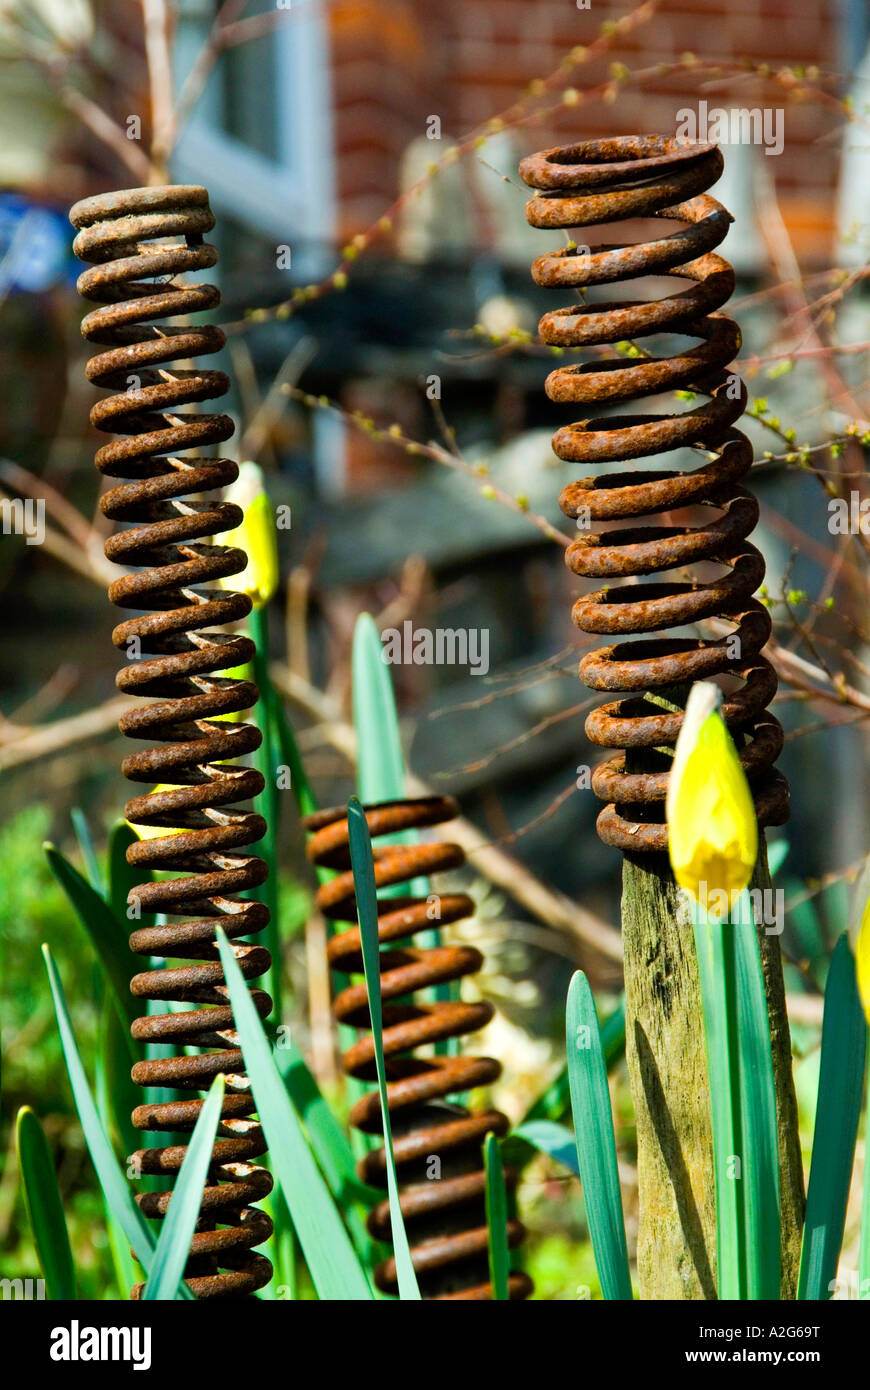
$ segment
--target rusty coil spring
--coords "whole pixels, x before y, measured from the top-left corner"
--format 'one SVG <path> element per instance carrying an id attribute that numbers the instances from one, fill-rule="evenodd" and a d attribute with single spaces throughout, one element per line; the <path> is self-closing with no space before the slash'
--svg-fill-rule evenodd
<path id="1" fill-rule="evenodd" d="M 594 744 L 623 751 L 595 768 L 591 785 L 608 804 L 596 822 L 601 840 L 625 850 L 665 850 L 668 840 L 661 814 L 667 786 L 667 754 L 659 761 L 662 771 L 627 771 L 626 752 L 674 746 L 683 716 L 655 693 L 713 676 L 739 677 L 744 684 L 725 696 L 722 715 L 735 732 L 743 765 L 753 789 L 760 824 L 780 824 L 788 817 L 788 785 L 772 767 L 784 741 L 780 724 L 766 709 L 776 690 L 776 673 L 761 652 L 772 628 L 768 611 L 753 597 L 765 574 L 763 556 L 747 539 L 759 517 L 758 503 L 740 483 L 752 466 L 751 442 L 734 425 L 747 404 L 745 384 L 727 368 L 742 344 L 737 324 L 718 311 L 735 288 L 732 267 L 712 250 L 722 241 L 733 218 L 705 190 L 718 180 L 724 166 L 719 148 L 654 136 L 634 136 L 550 149 L 522 160 L 520 175 L 537 193 L 526 205 L 527 220 L 535 227 L 568 229 L 652 217 L 683 222 L 681 229 L 635 245 L 566 246 L 534 261 L 532 276 L 539 285 L 583 287 L 654 275 L 692 281 L 688 288 L 654 301 L 626 300 L 576 304 L 544 314 L 538 329 L 545 344 L 590 347 L 665 333 L 700 339 L 700 344 L 661 358 L 646 354 L 558 368 L 546 380 L 546 391 L 552 401 L 608 404 L 682 388 L 707 395 L 707 402 L 680 414 L 609 415 L 566 425 L 554 434 L 553 450 L 561 460 L 589 463 L 627 461 L 691 445 L 709 456 L 695 471 L 628 471 L 582 478 L 562 489 L 559 507 L 582 528 L 593 522 L 623 522 L 691 507 L 715 508 L 719 514 L 694 525 L 666 515 L 659 524 L 584 531 L 565 550 L 568 567 L 583 578 L 626 579 L 711 561 L 729 571 L 722 576 L 603 587 L 576 600 L 572 620 L 584 632 L 621 637 L 689 625 L 713 616 L 734 626 L 717 641 L 682 636 L 623 642 L 591 652 L 580 661 L 580 676 L 591 690 L 627 693 L 629 698 L 600 706 L 587 718 L 586 733 Z"/>
<path id="2" fill-rule="evenodd" d="M 509 1121 L 497 1110 L 474 1112 L 445 1098 L 495 1081 L 502 1066 L 491 1058 L 462 1055 L 418 1055 L 423 1046 L 478 1031 L 494 1013 L 489 1002 L 438 1001 L 422 1002 L 407 998 L 415 992 L 476 973 L 484 959 L 471 945 L 441 945 L 427 949 L 396 945 L 433 926 L 428 897 L 405 895 L 379 898 L 379 942 L 393 949 L 380 951 L 384 1049 L 388 1082 L 387 1090 L 401 1205 L 423 1298 L 446 1300 L 484 1300 L 492 1297 L 488 1271 L 485 1181 L 481 1147 L 487 1133 L 505 1134 Z M 346 808 L 334 808 L 307 816 L 308 856 L 315 864 L 339 871 L 318 889 L 317 902 L 326 917 L 343 922 L 357 922 Z M 381 889 L 459 867 L 466 857 L 458 845 L 441 842 L 378 845 L 373 848 L 376 888 Z M 364 811 L 372 838 L 443 823 L 459 814 L 452 798 L 433 797 L 368 805 Z M 336 1020 L 366 1033 L 343 1056 L 345 1074 L 366 1081 L 377 1080 L 365 982 L 345 987 L 333 1001 Z M 355 926 L 329 939 L 328 957 L 331 968 L 344 974 L 363 973 L 359 926 Z M 366 1134 L 383 1134 L 379 1094 L 372 1088 L 351 1109 L 350 1122 Z M 444 926 L 474 913 L 474 901 L 465 893 L 438 894 L 438 923 Z M 371 1150 L 359 1163 L 359 1176 L 373 1187 L 387 1188 L 384 1147 Z M 390 1239 L 389 1203 L 385 1200 L 372 1209 L 367 1223 L 371 1235 L 384 1242 Z M 395 1261 L 391 1256 L 374 1273 L 380 1290 L 397 1293 Z M 532 1282 L 522 1272 L 510 1272 L 510 1298 L 527 1298 Z M 525 1231 L 514 1219 L 508 1225 L 509 1244 L 517 1245 Z M 434 1182 L 430 1164 L 439 1159 Z M 515 1175 L 507 1169 L 506 1182 L 515 1183 Z"/>
<path id="3" fill-rule="evenodd" d="M 151 610 L 116 626 L 112 642 L 134 659 L 115 677 L 121 691 L 157 699 L 122 715 L 120 730 L 153 746 L 124 758 L 123 772 L 133 782 L 170 783 L 170 789 L 135 797 L 124 808 L 130 823 L 168 831 L 130 846 L 127 861 L 146 870 L 172 870 L 184 876 L 138 885 L 129 896 L 140 912 L 188 920 L 139 928 L 130 937 L 131 950 L 144 956 L 192 959 L 197 965 L 151 968 L 130 981 L 136 998 L 180 1004 L 184 1011 L 149 1013 L 133 1022 L 132 1036 L 143 1044 L 172 1044 L 178 1055 L 139 1061 L 131 1073 L 137 1085 L 203 1092 L 219 1072 L 227 1076 L 227 1090 L 185 1278 L 198 1298 L 248 1294 L 268 1283 L 272 1264 L 253 1249 L 271 1234 L 271 1220 L 251 1203 L 269 1194 L 273 1180 L 255 1160 L 266 1151 L 242 1061 L 215 937 L 216 923 L 234 940 L 261 931 L 270 918 L 264 905 L 237 896 L 265 881 L 264 861 L 239 850 L 265 834 L 261 816 L 232 807 L 261 793 L 264 778 L 251 768 L 229 764 L 257 748 L 261 735 L 251 724 L 213 721 L 253 707 L 259 693 L 252 682 L 213 674 L 249 662 L 255 649 L 249 638 L 210 630 L 245 618 L 252 604 L 246 595 L 202 586 L 245 569 L 243 550 L 208 544 L 211 537 L 239 525 L 243 515 L 237 506 L 201 498 L 237 478 L 235 462 L 185 453 L 227 440 L 235 427 L 226 414 L 179 414 L 180 407 L 224 396 L 230 383 L 222 371 L 169 367 L 173 362 L 220 350 L 225 337 L 216 326 L 158 326 L 152 321 L 209 310 L 221 301 L 217 287 L 173 278 L 214 265 L 218 254 L 202 237 L 214 224 L 205 188 L 178 186 L 128 190 L 83 200 L 71 209 L 75 254 L 94 265 L 77 280 L 80 294 L 100 304 L 82 320 L 83 336 L 104 348 L 87 363 L 88 380 L 114 391 L 90 412 L 96 429 L 131 437 L 101 446 L 94 461 L 102 475 L 132 480 L 105 493 L 100 508 L 112 520 L 131 524 L 105 542 L 108 559 L 141 568 L 114 581 L 107 592 L 124 609 Z M 133 1110 L 132 1124 L 143 1131 L 191 1131 L 204 1101 L 197 1099 L 145 1104 Z M 134 1170 L 144 1175 L 175 1175 L 187 1145 L 174 1143 L 132 1155 Z M 270 967 L 269 953 L 262 946 L 239 944 L 233 947 L 245 978 L 257 979 Z M 161 1219 L 168 1207 L 172 1189 L 141 1193 L 136 1199 L 147 1216 Z M 272 1006 L 268 994 L 254 987 L 251 998 L 263 1018 Z M 190 1045 L 215 1051 L 184 1054 Z"/>

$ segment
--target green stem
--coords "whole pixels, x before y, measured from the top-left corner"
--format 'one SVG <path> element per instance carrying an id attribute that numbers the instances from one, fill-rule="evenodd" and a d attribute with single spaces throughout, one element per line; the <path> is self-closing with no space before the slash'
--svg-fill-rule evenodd
<path id="1" fill-rule="evenodd" d="M 745 1297 L 746 1272 L 745 1229 L 741 1191 L 743 1157 L 734 933 L 727 921 L 709 920 L 700 909 L 695 912 L 694 924 L 701 990 L 710 1088 L 716 1204 L 718 1265 L 718 1291 L 720 1299 L 741 1299 Z M 734 1177 L 733 1158 L 740 1162 L 741 1180 Z"/>
<path id="2" fill-rule="evenodd" d="M 857 1298 L 870 1298 L 870 1103 L 864 1116 L 864 1192 L 860 1217 L 860 1243 L 857 1249 Z"/>
<path id="3" fill-rule="evenodd" d="M 737 1223 L 738 1292 L 729 1296 L 743 1299 L 747 1298 L 747 1236 L 743 1196 L 745 1155 L 742 1116 L 741 1078 L 739 1061 L 740 1049 L 735 941 L 735 930 L 726 919 L 720 926 L 722 941 L 723 988 L 726 1025 L 726 1042 L 730 1099 L 730 1153 L 738 1165 L 736 1177 L 733 1172 L 726 1174 L 734 1193 Z"/>
<path id="4" fill-rule="evenodd" d="M 266 881 L 257 892 L 257 898 L 269 909 L 270 919 L 265 931 L 265 944 L 271 955 L 271 965 L 264 984 L 274 1003 L 269 1021 L 277 1025 L 283 1020 L 281 977 L 282 958 L 279 918 L 277 849 L 279 810 L 274 709 L 275 696 L 268 673 L 268 621 L 266 607 L 252 610 L 249 621 L 251 635 L 256 647 L 253 663 L 254 677 L 260 693 L 260 699 L 252 714 L 263 739 L 254 756 L 254 762 L 264 779 L 265 789 L 254 801 L 254 809 L 265 818 L 267 825 L 266 833 L 257 850 L 267 865 L 268 875 Z"/>

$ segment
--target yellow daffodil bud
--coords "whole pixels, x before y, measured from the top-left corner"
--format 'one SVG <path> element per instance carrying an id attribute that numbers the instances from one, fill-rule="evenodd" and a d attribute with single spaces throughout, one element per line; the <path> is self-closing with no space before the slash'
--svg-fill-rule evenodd
<path id="1" fill-rule="evenodd" d="M 182 832 L 179 828 L 175 828 L 153 825 L 147 825 L 128 822 L 134 832 L 140 840 L 148 840 L 168 837 Z M 152 794 L 176 791 L 179 789 L 177 784 L 159 784 L 152 788 Z"/>
<path id="2" fill-rule="evenodd" d="M 758 849 L 758 827 L 752 796 L 735 747 L 719 711 L 722 695 L 716 684 L 698 681 L 691 688 L 669 778 L 666 806 L 670 859 L 678 884 L 704 904 L 711 894 L 727 893 L 729 902 L 748 885 L 756 860 Z"/>
<path id="3" fill-rule="evenodd" d="M 239 467 L 239 478 L 225 490 L 225 500 L 236 504 L 243 510 L 244 516 L 241 525 L 220 538 L 220 544 L 242 548 L 248 556 L 248 565 L 241 574 L 226 577 L 221 582 L 225 588 L 246 593 L 252 600 L 255 607 L 260 607 L 270 599 L 277 589 L 279 573 L 275 517 L 272 505 L 265 491 L 262 470 L 252 462 L 242 462 Z"/>
<path id="4" fill-rule="evenodd" d="M 869 856 L 858 879 L 855 897 L 855 907 L 849 932 L 850 942 L 856 960 L 856 977 L 859 994 L 869 1023 L 870 1023 L 870 858 Z"/>

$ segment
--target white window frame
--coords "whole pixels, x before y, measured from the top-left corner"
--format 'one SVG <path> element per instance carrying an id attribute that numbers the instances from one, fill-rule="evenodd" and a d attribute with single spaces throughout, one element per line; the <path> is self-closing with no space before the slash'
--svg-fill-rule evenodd
<path id="1" fill-rule="evenodd" d="M 177 182 L 208 183 L 212 207 L 278 244 L 290 244 L 294 271 L 311 278 L 324 274 L 331 261 L 336 222 L 335 173 L 328 36 L 325 9 L 320 0 L 299 0 L 292 15 L 273 29 L 270 38 L 275 57 L 274 121 L 278 156 L 274 161 L 225 131 L 220 84 L 212 76 L 189 122 L 181 133 L 172 155 L 172 176 Z M 200 0 L 180 0 L 175 51 L 175 80 L 179 90 L 208 34 L 213 19 Z"/>

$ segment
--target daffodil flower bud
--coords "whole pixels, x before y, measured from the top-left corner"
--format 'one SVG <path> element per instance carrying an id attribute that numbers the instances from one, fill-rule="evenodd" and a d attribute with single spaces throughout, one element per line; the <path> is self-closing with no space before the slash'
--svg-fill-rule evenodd
<path id="1" fill-rule="evenodd" d="M 127 822 L 140 840 L 149 840 L 167 837 L 183 833 L 182 829 L 175 827 L 167 827 L 155 825 L 135 824 Z M 178 791 L 178 784 L 158 784 L 152 788 L 152 794 Z"/>
<path id="2" fill-rule="evenodd" d="M 279 574 L 276 525 L 272 505 L 265 491 L 262 471 L 254 462 L 242 462 L 239 467 L 239 477 L 225 490 L 225 500 L 237 504 L 244 513 L 242 524 L 221 538 L 221 544 L 240 547 L 248 555 L 248 565 L 241 574 L 227 577 L 221 580 L 223 587 L 248 594 L 256 608 L 264 605 L 274 594 L 278 585 Z"/>
<path id="3" fill-rule="evenodd" d="M 722 691 L 712 682 L 697 682 L 691 688 L 669 778 L 666 805 L 670 859 L 677 882 L 703 904 L 711 894 L 727 894 L 729 903 L 748 885 L 758 854 L 758 826 L 752 795 L 732 739 L 719 712 Z"/>

